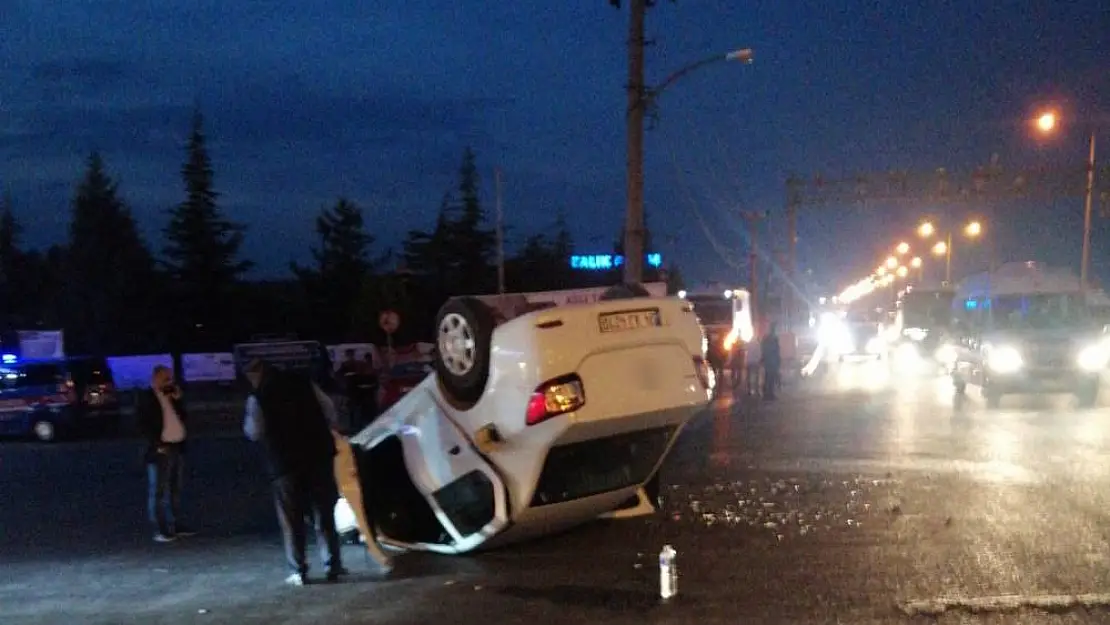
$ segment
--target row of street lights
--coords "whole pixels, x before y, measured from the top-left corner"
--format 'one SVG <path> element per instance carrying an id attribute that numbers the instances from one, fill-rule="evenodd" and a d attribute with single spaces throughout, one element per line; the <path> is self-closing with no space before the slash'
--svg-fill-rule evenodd
<path id="1" fill-rule="evenodd" d="M 850 303 L 868 295 L 880 288 L 893 286 L 896 280 L 908 279 L 912 270 L 916 270 L 918 283 L 924 280 L 924 259 L 920 256 L 910 256 L 912 247 L 909 242 L 903 241 L 894 246 L 894 252 L 870 275 L 856 282 L 839 294 L 837 301 L 845 304 Z M 951 265 L 954 243 L 954 231 L 950 229 L 945 234 L 943 238 L 932 245 L 930 249 L 932 255 L 945 258 L 945 284 L 951 284 Z M 957 230 L 966 238 L 972 240 L 979 238 L 984 230 L 980 221 L 970 221 Z M 927 240 L 940 235 L 936 226 L 932 221 L 923 221 L 916 230 L 918 237 Z"/>

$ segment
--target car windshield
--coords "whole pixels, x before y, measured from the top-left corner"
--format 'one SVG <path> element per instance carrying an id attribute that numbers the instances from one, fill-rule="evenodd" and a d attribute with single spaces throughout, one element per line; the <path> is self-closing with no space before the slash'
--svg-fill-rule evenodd
<path id="1" fill-rule="evenodd" d="M 721 297 L 699 297 L 697 298 L 688 298 L 693 305 L 695 312 L 703 325 L 732 325 L 733 308 L 732 300 L 727 300 Z"/>
<path id="2" fill-rule="evenodd" d="M 1001 329 L 1088 329 L 1098 323 L 1080 295 L 1030 295 L 1028 296 L 1012 296 L 996 298 L 992 301 L 994 327 Z"/>

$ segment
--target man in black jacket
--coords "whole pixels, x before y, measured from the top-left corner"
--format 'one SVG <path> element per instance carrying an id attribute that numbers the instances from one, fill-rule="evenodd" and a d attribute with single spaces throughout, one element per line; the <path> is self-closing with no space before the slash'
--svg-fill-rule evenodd
<path id="1" fill-rule="evenodd" d="M 137 399 L 137 419 L 139 428 L 147 442 L 145 456 L 148 478 L 148 511 L 155 530 L 154 540 L 158 542 L 170 542 L 179 537 L 193 534 L 180 523 L 180 506 L 181 490 L 184 473 L 184 456 L 187 432 L 186 428 L 187 416 L 180 388 L 174 383 L 173 372 L 167 366 L 159 365 L 153 369 L 150 388 L 143 390 Z"/>
<path id="2" fill-rule="evenodd" d="M 306 539 L 305 515 L 313 514 L 328 581 L 337 581 L 346 571 L 342 566 L 339 539 L 335 524 L 334 513 L 338 492 L 334 471 L 335 443 L 332 432 L 334 425 L 334 406 L 325 393 L 306 376 L 297 372 L 275 368 L 259 360 L 248 363 L 245 373 L 253 391 L 248 403 L 244 431 L 248 438 L 263 445 L 270 469 L 278 518 L 283 532 L 287 562 L 291 571 L 285 582 L 295 586 L 307 584 Z"/>

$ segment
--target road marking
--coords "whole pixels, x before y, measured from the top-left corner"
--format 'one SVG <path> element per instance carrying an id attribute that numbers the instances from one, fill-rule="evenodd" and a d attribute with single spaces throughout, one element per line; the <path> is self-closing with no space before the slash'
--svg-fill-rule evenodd
<path id="1" fill-rule="evenodd" d="M 951 597 L 901 602 L 898 607 L 908 616 L 926 616 L 937 617 L 949 611 L 964 611 L 972 613 L 1011 612 L 1027 608 L 1054 611 L 1078 608 L 1110 607 L 1110 593 L 1091 593 L 1072 595 L 1009 595 L 974 597 Z"/>

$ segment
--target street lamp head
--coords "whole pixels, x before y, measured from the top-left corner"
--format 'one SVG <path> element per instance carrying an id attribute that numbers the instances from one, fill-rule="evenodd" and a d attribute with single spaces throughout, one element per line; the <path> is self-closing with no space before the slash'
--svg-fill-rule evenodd
<path id="1" fill-rule="evenodd" d="M 919 257 L 914 257 L 911 261 L 911 267 L 912 267 L 916 269 L 921 267 L 923 262 L 921 258 Z"/>
<path id="2" fill-rule="evenodd" d="M 975 237 L 979 236 L 982 232 L 982 227 L 981 223 L 977 221 L 973 221 L 968 224 L 965 229 L 965 233 L 970 237 Z"/>
<path id="3" fill-rule="evenodd" d="M 1056 128 L 1058 121 L 1056 113 L 1051 111 L 1046 111 L 1037 117 L 1036 122 L 1036 126 L 1038 130 L 1044 133 L 1052 132 Z"/>
<path id="4" fill-rule="evenodd" d="M 876 271 L 876 275 L 883 277 L 887 272 L 887 268 L 884 264 L 883 266 L 879 266 Z"/>
<path id="5" fill-rule="evenodd" d="M 905 266 L 901 266 L 897 268 L 897 276 L 900 278 L 904 278 L 908 275 L 908 270 Z"/>
<path id="6" fill-rule="evenodd" d="M 898 265 L 897 259 L 893 256 L 887 258 L 885 264 L 888 269 L 894 270 Z"/>
<path id="7" fill-rule="evenodd" d="M 905 242 L 900 242 L 895 250 L 901 255 L 907 254 L 909 252 L 910 248 L 909 244 Z"/>
<path id="8" fill-rule="evenodd" d="M 922 238 L 926 238 L 930 237 L 935 233 L 935 229 L 934 225 L 930 222 L 925 222 L 920 225 L 918 229 L 918 233 Z"/>
<path id="9" fill-rule="evenodd" d="M 735 50 L 726 54 L 726 60 L 731 61 L 738 61 L 745 64 L 751 64 L 754 60 L 754 51 L 750 48 L 745 48 L 743 49 Z"/>
<path id="10" fill-rule="evenodd" d="M 940 256 L 947 254 L 947 244 L 942 241 L 935 244 L 932 249 L 933 254 Z"/>

